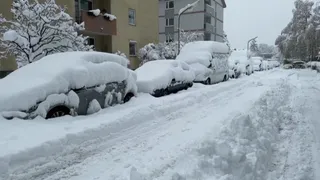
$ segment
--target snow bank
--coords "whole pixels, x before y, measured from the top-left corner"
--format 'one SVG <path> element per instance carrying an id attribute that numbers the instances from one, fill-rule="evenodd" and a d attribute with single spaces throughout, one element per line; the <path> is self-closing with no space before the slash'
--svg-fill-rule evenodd
<path id="1" fill-rule="evenodd" d="M 174 78 L 177 81 L 187 82 L 191 82 L 194 80 L 195 76 L 186 63 L 180 61 L 174 60 L 156 60 L 154 61 L 150 61 L 146 63 L 142 66 L 137 69 L 136 68 L 137 78 L 137 82 L 138 90 L 139 92 L 152 93 L 156 90 L 158 89 L 162 89 L 168 87 L 171 83 Z"/>
<path id="2" fill-rule="evenodd" d="M 0 111 L 26 111 L 38 103 L 46 99 L 49 95 L 65 93 L 72 89 L 77 89 L 85 87 L 93 87 L 97 85 L 104 84 L 111 82 L 121 82 L 126 80 L 129 88 L 136 89 L 135 79 L 132 72 L 128 71 L 127 66 L 127 59 L 117 55 L 99 52 L 67 52 L 65 53 L 59 53 L 47 56 L 38 61 L 23 67 L 13 72 L 0 81 L 1 92 L 0 93 Z"/>
<path id="3" fill-rule="evenodd" d="M 176 60 L 180 60 L 189 63 L 187 64 L 198 63 L 202 64 L 207 67 L 210 65 L 210 61 L 212 58 L 213 54 L 228 54 L 229 50 L 228 46 L 224 43 L 217 42 L 213 41 L 194 41 L 196 42 L 191 42 L 186 44 L 181 50 L 180 54 L 176 57 Z"/>
<path id="4" fill-rule="evenodd" d="M 273 160 L 272 152 L 281 130 L 280 125 L 282 121 L 289 120 L 292 113 L 289 105 L 289 98 L 292 87 L 284 80 L 278 84 L 277 88 L 272 89 L 265 94 L 253 107 L 250 112 L 243 114 L 239 114 L 232 119 L 230 124 L 225 125 L 219 136 L 214 139 L 209 139 L 192 153 L 188 153 L 187 157 L 183 157 L 193 163 L 193 169 L 188 167 L 186 171 L 184 168 L 179 169 L 177 173 L 172 176 L 181 178 L 179 179 L 195 179 L 193 178 L 204 179 L 231 180 L 268 179 L 267 177 Z M 175 164 L 176 167 L 182 166 L 187 162 L 183 161 L 182 164 Z"/>

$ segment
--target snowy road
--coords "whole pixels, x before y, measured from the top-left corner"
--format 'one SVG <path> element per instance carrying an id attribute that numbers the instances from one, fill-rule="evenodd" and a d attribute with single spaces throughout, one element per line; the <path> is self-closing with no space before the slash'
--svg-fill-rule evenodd
<path id="1" fill-rule="evenodd" d="M 199 85 L 187 91 L 157 99 L 147 95 L 143 95 L 127 104 L 106 109 L 97 114 L 91 116 L 74 118 L 68 117 L 53 121 L 45 121 L 40 119 L 32 121 L 0 121 L 0 180 L 61 180 L 65 179 L 78 180 L 152 180 L 187 180 L 191 179 L 218 180 L 277 179 L 281 180 L 316 179 L 320 176 L 315 169 L 319 169 L 320 165 L 320 95 L 320 76 L 313 72 L 307 70 L 301 71 L 275 69 L 269 71 L 257 73 L 250 76 L 211 86 L 203 86 Z"/>

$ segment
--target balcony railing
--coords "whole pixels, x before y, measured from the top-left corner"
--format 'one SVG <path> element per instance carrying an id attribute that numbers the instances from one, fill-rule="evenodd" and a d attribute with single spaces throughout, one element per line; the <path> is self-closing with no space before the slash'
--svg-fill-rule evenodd
<path id="1" fill-rule="evenodd" d="M 84 31 L 89 33 L 101 35 L 117 35 L 117 20 L 115 19 L 110 20 L 110 18 L 103 15 L 96 16 L 91 13 L 87 11 L 81 11 L 81 21 L 85 23 L 85 29 Z"/>

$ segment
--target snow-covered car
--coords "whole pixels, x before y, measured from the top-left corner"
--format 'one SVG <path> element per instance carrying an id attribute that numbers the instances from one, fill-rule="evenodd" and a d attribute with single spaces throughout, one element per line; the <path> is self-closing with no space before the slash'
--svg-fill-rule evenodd
<path id="1" fill-rule="evenodd" d="M 99 110 L 119 103 L 123 103 L 128 101 L 137 94 L 136 76 L 135 73 L 127 68 L 128 60 L 120 56 L 113 54 L 98 52 L 66 52 L 50 55 L 42 58 L 38 61 L 18 69 L 4 78 L 0 80 L 1 91 L 0 92 L 0 114 L 7 119 L 11 119 L 15 117 L 26 119 L 31 119 L 38 116 L 48 119 L 68 115 L 82 115 L 91 114 Z"/>
<path id="2" fill-rule="evenodd" d="M 270 69 L 270 66 L 268 61 L 264 60 L 262 60 L 261 69 L 261 70 L 265 71 Z"/>
<path id="3" fill-rule="evenodd" d="M 297 69 L 305 69 L 306 67 L 306 65 L 304 61 L 296 61 L 292 63 L 292 68 Z"/>
<path id="4" fill-rule="evenodd" d="M 230 60 L 229 61 L 229 77 L 232 78 L 237 78 L 241 75 L 242 71 L 241 73 L 241 69 L 240 65 L 239 60 L 234 61 Z"/>
<path id="5" fill-rule="evenodd" d="M 229 62 L 239 62 L 238 67 L 239 71 L 244 74 L 249 75 L 250 75 L 254 72 L 253 69 L 253 64 L 250 58 L 248 61 L 247 52 L 246 50 L 236 50 L 232 52 L 229 58 Z"/>
<path id="6" fill-rule="evenodd" d="M 208 74 L 204 67 L 201 69 L 205 70 L 201 72 L 199 68 L 198 71 L 194 72 L 197 78 L 196 80 L 205 84 L 209 84 L 218 83 L 223 81 L 227 81 L 229 77 L 229 69 L 228 64 L 229 50 L 228 46 L 224 43 L 217 42 L 213 41 L 197 41 L 191 42 L 186 44 L 181 50 L 180 54 L 176 57 L 176 61 L 177 60 L 183 61 L 190 65 L 198 63 L 211 70 L 212 73 Z M 205 74 L 207 76 L 201 76 Z M 202 77 L 202 79 L 199 78 Z"/>
<path id="7" fill-rule="evenodd" d="M 137 84 L 139 92 L 148 93 L 156 97 L 159 97 L 178 92 L 178 91 L 192 87 L 195 76 L 194 72 L 191 69 L 188 64 L 184 62 L 176 60 L 157 60 L 153 61 L 150 61 L 144 64 L 140 67 L 135 70 L 137 74 Z"/>
<path id="8" fill-rule="evenodd" d="M 194 72 L 195 76 L 194 82 L 197 83 L 202 83 L 206 85 L 212 84 L 211 83 L 210 77 L 213 75 L 213 70 L 209 68 L 208 68 L 202 64 L 198 63 L 194 63 L 189 65 L 192 71 Z"/>
<path id="9" fill-rule="evenodd" d="M 284 64 L 283 67 L 285 69 L 292 69 L 293 67 L 293 65 L 291 64 Z"/>
<path id="10" fill-rule="evenodd" d="M 270 63 L 272 68 L 275 68 L 280 66 L 280 63 L 278 61 L 274 60 L 270 60 L 269 63 Z"/>
<path id="11" fill-rule="evenodd" d="M 253 63 L 253 67 L 254 71 L 262 71 L 263 69 L 262 65 L 263 67 L 262 61 L 263 63 L 263 58 L 259 57 L 253 57 L 249 58 L 251 59 Z"/>

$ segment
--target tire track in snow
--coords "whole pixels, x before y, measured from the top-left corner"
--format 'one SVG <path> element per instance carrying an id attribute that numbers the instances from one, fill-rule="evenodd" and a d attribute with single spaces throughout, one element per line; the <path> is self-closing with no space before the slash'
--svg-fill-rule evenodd
<path id="1" fill-rule="evenodd" d="M 123 138 L 119 134 L 128 133 L 128 134 L 125 138 L 129 137 L 133 138 L 138 135 L 144 136 L 143 131 L 139 131 L 139 129 L 146 131 L 148 129 L 162 128 L 157 121 L 152 124 L 148 124 L 150 119 L 154 119 L 168 114 L 172 116 L 171 120 L 183 114 L 188 114 L 188 111 L 183 113 L 174 111 L 190 107 L 197 108 L 197 105 L 207 101 L 207 97 L 214 97 L 222 93 L 227 95 L 229 91 L 233 91 L 235 87 L 244 87 L 251 82 L 243 83 L 246 80 L 240 80 L 240 81 L 219 89 L 211 89 L 202 94 L 195 96 L 189 96 L 179 100 L 175 99 L 175 101 L 163 102 L 168 104 L 162 107 L 155 105 L 150 105 L 146 108 L 140 109 L 130 112 L 131 116 L 123 117 L 119 120 L 121 123 L 115 123 L 97 129 L 85 131 L 84 133 L 74 135 L 70 134 L 65 138 L 57 141 L 49 142 L 41 146 L 7 157 L 0 158 L 0 162 L 2 162 L 0 173 L 2 173 L 0 177 L 7 180 L 42 179 L 58 172 L 71 166 L 82 162 L 89 157 L 93 156 L 111 146 L 115 144 Z M 109 152 L 117 150 L 111 148 Z M 104 143 L 105 140 L 109 143 Z M 146 128 L 140 128 L 144 126 Z"/>

